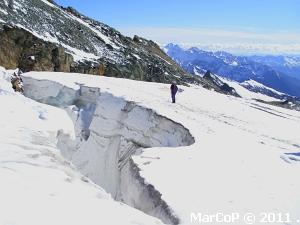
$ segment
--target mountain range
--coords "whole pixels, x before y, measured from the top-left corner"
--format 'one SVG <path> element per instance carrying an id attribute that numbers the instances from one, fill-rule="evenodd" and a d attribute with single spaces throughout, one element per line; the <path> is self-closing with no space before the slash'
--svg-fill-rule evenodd
<path id="1" fill-rule="evenodd" d="M 276 56 L 269 55 L 265 56 L 254 56 L 248 57 L 252 60 L 256 62 L 264 64 L 269 66 L 280 72 L 292 77 L 298 78 L 299 80 L 300 76 L 300 56 Z"/>
<path id="2" fill-rule="evenodd" d="M 245 57 L 237 56 L 224 52 L 206 52 L 197 48 L 183 49 L 173 44 L 167 45 L 163 50 L 154 42 L 135 35 L 133 38 L 127 37 L 112 27 L 83 15 L 71 7 L 64 8 L 49 0 L 30 0 L 26 1 L 20 0 L 0 1 L 0 64 L 8 69 L 19 68 L 23 71 L 49 71 L 82 73 L 132 79 L 146 81 L 166 83 L 176 82 L 183 85 L 199 84 L 206 88 L 222 93 L 238 96 L 237 92 L 214 75 L 222 76 L 232 80 L 243 82 L 251 79 L 281 92 L 294 96 L 300 96 L 300 86 L 296 73 L 299 68 L 299 58 L 293 57 L 282 59 L 272 60 L 266 57 Z M 194 76 L 200 74 L 204 75 L 209 70 L 208 76 Z M 286 75 L 293 72 L 293 77 Z M 281 71 L 288 71 L 287 74 Z"/>
<path id="3" fill-rule="evenodd" d="M 169 44 L 164 47 L 165 52 L 185 70 L 192 74 L 202 76 L 208 70 L 218 75 L 241 83 L 248 80 L 254 80 L 266 86 L 289 95 L 300 97 L 300 74 L 297 75 L 298 71 L 300 68 L 300 57 L 268 56 L 236 56 L 226 52 L 221 51 L 215 52 L 207 52 L 195 47 L 187 49 L 182 48 L 178 45 L 174 44 Z"/>

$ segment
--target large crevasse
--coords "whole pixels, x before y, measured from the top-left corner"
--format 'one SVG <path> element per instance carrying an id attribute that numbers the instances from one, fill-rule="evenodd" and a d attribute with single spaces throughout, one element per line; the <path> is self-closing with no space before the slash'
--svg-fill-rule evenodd
<path id="1" fill-rule="evenodd" d="M 187 146 L 194 143 L 194 139 L 187 129 L 181 125 L 151 110 L 106 92 L 101 92 L 100 88 L 89 87 L 79 84 L 78 90 L 75 90 L 53 81 L 45 80 L 39 80 L 28 77 L 24 77 L 24 92 L 26 96 L 37 101 L 62 108 L 66 110 L 74 123 L 76 138 L 72 138 L 67 134 L 62 131 L 58 131 L 58 146 L 63 156 L 75 165 L 80 172 L 92 181 L 103 188 L 113 196 L 116 200 L 121 201 L 152 216 L 159 218 L 166 224 L 179 224 L 179 219 L 163 199 L 160 193 L 153 185 L 146 183 L 144 178 L 140 174 L 140 170 L 130 156 L 141 153 L 144 148 L 159 147 L 172 147 Z"/>

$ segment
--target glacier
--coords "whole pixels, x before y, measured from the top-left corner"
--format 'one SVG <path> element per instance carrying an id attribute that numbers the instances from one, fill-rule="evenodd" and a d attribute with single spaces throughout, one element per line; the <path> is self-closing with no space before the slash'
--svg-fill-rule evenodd
<path id="1" fill-rule="evenodd" d="M 123 202 L 148 214 L 159 218 L 164 222 L 168 224 L 178 224 L 179 220 L 165 202 L 161 199 L 161 195 L 151 184 L 147 184 L 139 174 L 139 167 L 132 161 L 131 156 L 141 153 L 144 148 L 159 147 L 174 147 L 191 145 L 195 142 L 188 130 L 181 125 L 164 117 L 159 115 L 152 110 L 140 106 L 135 103 L 114 96 L 108 93 L 101 93 L 101 89 L 96 87 L 89 87 L 82 84 L 78 84 L 78 88 L 72 89 L 57 82 L 46 80 L 40 80 L 24 76 L 24 85 L 25 95 L 30 98 L 46 104 L 60 107 L 66 109 L 73 121 L 76 132 L 76 140 L 72 140 L 69 135 L 59 131 L 58 138 L 58 148 L 62 150 L 62 155 L 76 166 L 81 173 L 106 190 L 115 199 Z"/>
<path id="2" fill-rule="evenodd" d="M 0 66 L 0 104 L 2 105 L 0 115 L 0 183 L 1 187 L 0 196 L 0 225 L 12 224 L 21 225 L 80 224 L 119 224 L 134 225 L 138 224 L 149 225 L 156 225 L 163 224 L 160 220 L 146 215 L 126 205 L 116 201 L 102 188 L 78 172 L 74 165 L 64 158 L 57 147 L 57 134 L 61 132 L 75 140 L 74 124 L 65 110 L 39 103 L 14 92 L 10 83 L 10 73 Z"/>
<path id="3" fill-rule="evenodd" d="M 1 94 L 1 99 L 6 106 L 1 115 L 1 143 L 29 142 L 29 146 L 22 146 L 12 152 L 10 161 L 18 161 L 18 157 L 28 159 L 30 163 L 49 163 L 42 160 L 50 159 L 49 165 L 62 173 L 68 168 L 68 173 L 77 175 L 76 184 L 65 182 L 60 175 L 50 176 L 53 182 L 47 181 L 48 171 L 36 170 L 39 180 L 29 178 L 20 173 L 16 180 L 25 180 L 31 187 L 37 184 L 41 204 L 49 203 L 47 190 L 55 189 L 51 196 L 60 196 L 65 191 L 72 203 L 62 202 L 60 209 L 64 206 L 76 209 L 74 219 L 80 217 L 81 210 L 86 214 L 95 215 L 86 223 L 92 224 L 102 220 L 107 224 L 162 224 L 158 220 L 122 204 L 115 203 L 113 199 L 126 204 L 155 217 L 160 218 L 165 224 L 196 224 L 191 222 L 191 213 L 213 213 L 217 212 L 232 213 L 261 212 L 290 213 L 292 220 L 290 224 L 295 224 L 300 215 L 299 175 L 300 163 L 300 140 L 299 136 L 300 112 L 268 105 L 252 100 L 251 93 L 255 98 L 263 97 L 244 89 L 241 85 L 237 90 L 244 98 L 222 95 L 199 86 L 181 87 L 182 91 L 178 95 L 176 105 L 170 102 L 169 85 L 103 77 L 95 77 L 86 75 L 42 72 L 32 72 L 24 74 L 24 86 L 26 98 L 14 93 L 12 98 L 23 99 L 17 115 L 9 114 L 16 106 L 5 103 L 10 101 Z M 106 208 L 104 202 L 101 207 L 95 202 L 88 202 L 98 190 L 111 205 L 117 205 L 116 209 Z M 1 169 L 7 189 L 20 187 L 11 185 L 5 163 Z M 131 218 L 120 218 L 120 222 L 105 220 L 116 211 Z M 8 125 L 15 117 L 19 120 L 15 122 L 17 128 L 7 132 Z M 31 148 L 39 150 L 27 158 L 18 152 L 31 151 Z M 5 202 L 19 203 L 11 191 Z M 54 209 L 55 215 L 66 219 L 68 214 L 60 213 L 59 209 Z M 32 198 L 34 202 L 40 200 L 33 193 L 27 194 L 25 198 Z M 53 128 L 39 129 L 38 123 L 46 124 Z M 51 150 L 47 157 L 36 157 L 47 150 Z M 29 204 L 28 210 L 39 210 L 35 204 Z M 51 204 L 60 204 L 59 199 L 65 199 L 57 197 Z M 9 219 L 13 218 L 12 213 L 22 214 L 11 209 Z M 34 110 L 25 111 L 34 104 Z M 9 169 L 17 170 L 14 163 Z M 21 185 L 19 193 L 25 193 Z M 0 208 L 5 208 L 5 204 L 0 203 Z M 35 134 L 27 136 L 30 130 Z M 76 203 L 78 199 L 86 204 Z M 28 172 L 29 175 L 35 177 L 34 173 Z M 100 214 L 104 207 L 106 213 Z M 26 136 L 17 137 L 19 133 Z M 2 155 L 8 154 L 5 150 Z"/>

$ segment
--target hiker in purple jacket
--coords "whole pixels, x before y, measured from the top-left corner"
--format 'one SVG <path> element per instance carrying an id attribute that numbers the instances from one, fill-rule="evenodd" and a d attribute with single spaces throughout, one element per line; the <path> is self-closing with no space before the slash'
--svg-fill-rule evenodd
<path id="1" fill-rule="evenodd" d="M 173 82 L 172 83 L 172 84 L 170 88 L 171 90 L 172 103 L 175 103 L 176 100 L 175 97 L 178 90 L 178 88 L 175 81 Z"/>

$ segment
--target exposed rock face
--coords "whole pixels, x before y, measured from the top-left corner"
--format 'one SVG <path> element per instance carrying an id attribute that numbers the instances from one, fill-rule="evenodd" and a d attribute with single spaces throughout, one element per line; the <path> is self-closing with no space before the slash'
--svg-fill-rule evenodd
<path id="1" fill-rule="evenodd" d="M 146 148 L 157 147 L 174 147 L 190 145 L 194 143 L 194 139 L 186 128 L 179 124 L 150 110 L 137 105 L 133 102 L 129 102 L 121 98 L 115 97 L 108 93 L 102 93 L 100 89 L 88 87 L 82 85 L 78 91 L 74 90 L 52 81 L 43 80 L 39 81 L 25 76 L 24 81 L 25 95 L 40 102 L 60 107 L 65 108 L 74 122 L 76 133 L 76 139 L 71 141 L 70 137 L 60 132 L 58 133 L 59 141 L 58 146 L 64 156 L 74 164 L 79 170 L 83 174 L 102 187 L 116 199 L 125 203 L 150 215 L 160 218 L 164 223 L 171 224 L 179 224 L 179 220 L 167 203 L 162 199 L 159 190 L 156 190 L 154 186 L 145 182 L 144 178 L 140 174 L 140 170 L 135 164 L 131 157 Z"/>
<path id="2" fill-rule="evenodd" d="M 12 87 L 16 93 L 17 92 L 23 93 L 23 82 L 21 76 L 20 77 L 21 72 L 18 72 L 18 75 L 17 73 L 13 73 L 12 77 L 11 75 L 11 81 Z"/>
<path id="3" fill-rule="evenodd" d="M 117 77 L 156 82 L 170 83 L 175 80 L 178 84 L 194 83 L 198 81 L 193 76 L 189 75 L 184 71 L 170 58 L 155 43 L 136 36 L 132 39 L 124 36 L 113 28 L 85 16 L 81 14 L 71 7 L 65 8 L 59 6 L 52 1 L 40 0 L 15 0 L 10 3 L 7 1 L 0 1 L 0 23 L 12 27 L 10 31 L 6 28 L 1 31 L 1 36 L 6 40 L 0 42 L 0 49 L 6 50 L 0 52 L 1 64 L 7 68 L 13 68 L 20 66 L 24 71 L 33 70 L 40 70 L 74 72 Z M 19 30 L 15 27 L 23 28 L 30 33 L 24 33 L 24 30 Z M 35 50 L 33 46 L 36 42 L 37 46 Z M 9 59 L 5 59 L 9 52 Z M 72 58 L 69 54 L 73 55 L 74 61 Z M 36 61 L 29 59 L 36 58 Z M 7 42 L 9 45 L 5 46 Z"/>
<path id="4" fill-rule="evenodd" d="M 60 71 L 58 72 L 65 71 L 70 72 L 71 66 L 73 62 L 73 57 L 69 54 L 67 54 L 63 48 L 59 47 L 58 47 L 52 50 L 52 61 L 54 65 L 54 71 Z"/>
<path id="5" fill-rule="evenodd" d="M 12 4 L 13 9 L 10 8 L 7 1 L 0 1 L 0 51 L 0 65 L 4 66 L 9 69 L 20 68 L 24 71 L 49 71 L 70 72 L 109 76 L 154 82 L 169 83 L 175 82 L 182 85 L 198 84 L 221 93 L 232 94 L 231 90 L 222 90 L 217 84 L 206 79 L 188 74 L 176 63 L 155 43 L 135 35 L 133 39 L 124 36 L 119 32 L 112 28 L 102 23 L 89 18 L 81 14 L 71 7 L 65 8 L 59 6 L 52 1 L 38 0 L 14 0 Z M 1 30 L 1 26 L 5 25 Z"/>
<path id="6" fill-rule="evenodd" d="M 234 88 L 231 87 L 226 83 L 221 80 L 215 75 L 213 74 L 208 70 L 204 75 L 203 78 L 204 79 L 209 83 L 211 87 L 216 88 L 216 92 L 217 91 L 221 93 L 233 95 L 237 97 L 240 97 L 237 92 L 236 92 Z"/>
<path id="7" fill-rule="evenodd" d="M 49 42 L 46 42 L 36 37 L 30 33 L 22 29 L 18 28 L 13 28 L 4 26 L 2 32 L 0 32 L 0 64 L 8 69 L 12 69 L 19 68 L 24 72 L 33 70 L 38 71 L 57 71 L 70 72 L 71 65 L 73 62 L 73 58 L 70 54 L 66 53 L 64 49 L 53 44 Z"/>

